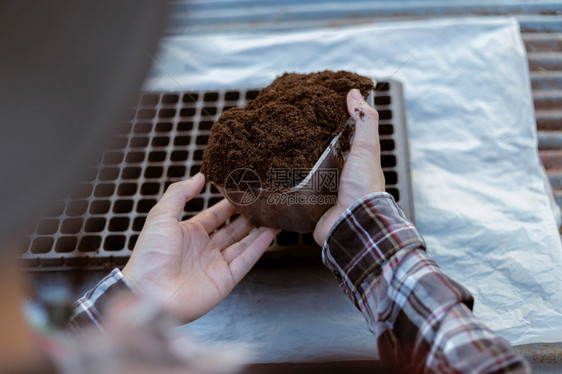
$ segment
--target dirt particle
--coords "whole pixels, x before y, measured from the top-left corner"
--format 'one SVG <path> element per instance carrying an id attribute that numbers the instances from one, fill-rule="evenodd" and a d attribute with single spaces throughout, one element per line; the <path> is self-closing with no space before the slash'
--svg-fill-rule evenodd
<path id="1" fill-rule="evenodd" d="M 363 119 L 365 115 L 365 113 L 361 110 L 357 108 L 356 107 L 355 112 L 357 112 L 361 120 L 362 119 Z"/>

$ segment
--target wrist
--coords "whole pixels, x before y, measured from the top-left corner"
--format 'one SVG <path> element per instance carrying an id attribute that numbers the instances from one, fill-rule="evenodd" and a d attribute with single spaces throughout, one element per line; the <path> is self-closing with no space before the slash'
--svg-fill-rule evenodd
<path id="1" fill-rule="evenodd" d="M 368 194 L 356 200 L 351 200 L 346 204 L 342 204 L 339 198 L 336 205 L 327 210 L 318 221 L 313 234 L 316 243 L 322 247 L 323 247 L 338 223 L 344 218 L 346 213 L 351 212 L 362 201 L 369 198 L 374 198 L 378 196 L 389 197 L 393 199 L 391 195 L 385 192 L 377 191 Z"/>
<path id="2" fill-rule="evenodd" d="M 408 221 L 402 211 L 397 205 L 391 195 L 383 192 L 378 192 L 366 196 L 354 203 L 339 216 L 327 234 L 323 250 L 323 259 L 326 266 L 335 273 L 336 271 L 350 283 L 348 287 L 353 288 L 364 278 L 368 272 L 379 272 L 384 262 L 391 258 L 398 251 L 402 249 L 425 249 L 425 243 L 412 223 Z"/>
<path id="3" fill-rule="evenodd" d="M 314 240 L 319 246 L 323 247 L 326 241 L 328 234 L 338 219 L 338 217 L 342 216 L 345 211 L 338 203 L 336 205 L 328 209 L 322 216 L 317 223 L 315 229 L 313 233 Z"/>
<path id="4" fill-rule="evenodd" d="M 128 267 L 128 263 L 126 264 L 124 268 L 120 270 L 120 272 L 123 278 L 132 289 L 132 278 L 130 275 L 130 270 Z"/>

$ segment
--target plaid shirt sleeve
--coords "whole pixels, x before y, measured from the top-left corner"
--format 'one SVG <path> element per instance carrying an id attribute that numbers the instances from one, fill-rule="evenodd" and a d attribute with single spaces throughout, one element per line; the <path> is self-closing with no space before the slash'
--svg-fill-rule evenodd
<path id="1" fill-rule="evenodd" d="M 424 240 L 388 193 L 376 193 L 367 196 L 357 202 L 345 212 L 331 229 L 323 249 L 323 261 L 334 274 L 344 292 L 364 315 L 371 331 L 375 334 L 380 357 L 392 370 L 412 373 L 531 373 L 530 365 L 516 353 L 507 341 L 498 337 L 472 315 L 473 298 L 469 291 L 443 273 L 437 264 L 426 256 Z"/>
<path id="2" fill-rule="evenodd" d="M 76 331 L 93 325 L 103 330 L 102 326 L 103 316 L 108 303 L 116 294 L 120 294 L 124 292 L 132 292 L 132 288 L 119 269 L 115 269 L 99 282 L 94 288 L 89 291 L 73 305 L 73 311 L 70 318 L 70 326 Z"/>

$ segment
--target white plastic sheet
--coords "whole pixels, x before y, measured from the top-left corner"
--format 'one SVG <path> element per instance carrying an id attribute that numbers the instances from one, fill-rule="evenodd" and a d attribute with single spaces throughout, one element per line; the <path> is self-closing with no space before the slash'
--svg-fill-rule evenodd
<path id="1" fill-rule="evenodd" d="M 505 18 L 469 18 L 395 23 L 284 33 L 263 33 L 196 36 L 175 36 L 164 39 L 159 56 L 145 87 L 150 90 L 209 89 L 265 86 L 285 71 L 309 72 L 327 69 L 352 71 L 372 77 L 392 77 L 404 82 L 415 207 L 417 225 L 427 243 L 429 253 L 449 275 L 469 288 L 475 296 L 475 314 L 492 329 L 515 344 L 562 341 L 562 247 L 541 175 L 526 56 L 516 20 Z"/>

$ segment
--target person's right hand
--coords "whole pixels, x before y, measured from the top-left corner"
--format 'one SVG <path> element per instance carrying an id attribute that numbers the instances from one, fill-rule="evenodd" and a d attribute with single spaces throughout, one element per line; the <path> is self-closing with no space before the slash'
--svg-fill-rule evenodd
<path id="1" fill-rule="evenodd" d="M 314 232 L 314 239 L 319 245 L 323 246 L 328 233 L 337 220 L 354 202 L 371 193 L 385 191 L 385 182 L 380 161 L 380 149 L 378 131 L 378 112 L 366 103 L 359 90 L 353 89 L 348 93 L 347 100 L 348 111 L 356 122 L 354 140 L 340 178 L 337 204 L 326 211 L 317 223 Z"/>
<path id="2" fill-rule="evenodd" d="M 205 185 L 205 178 L 201 173 L 190 179 L 172 184 L 149 213 L 132 255 L 122 272 L 135 291 L 156 301 L 160 307 L 170 312 L 181 322 L 190 322 L 204 315 L 226 297 L 247 273 L 265 251 L 279 230 L 263 227 L 257 228 L 244 217 L 240 216 L 227 224 L 224 223 L 235 214 L 235 207 L 225 199 L 187 220 L 178 221 L 186 202 L 197 196 Z"/>

